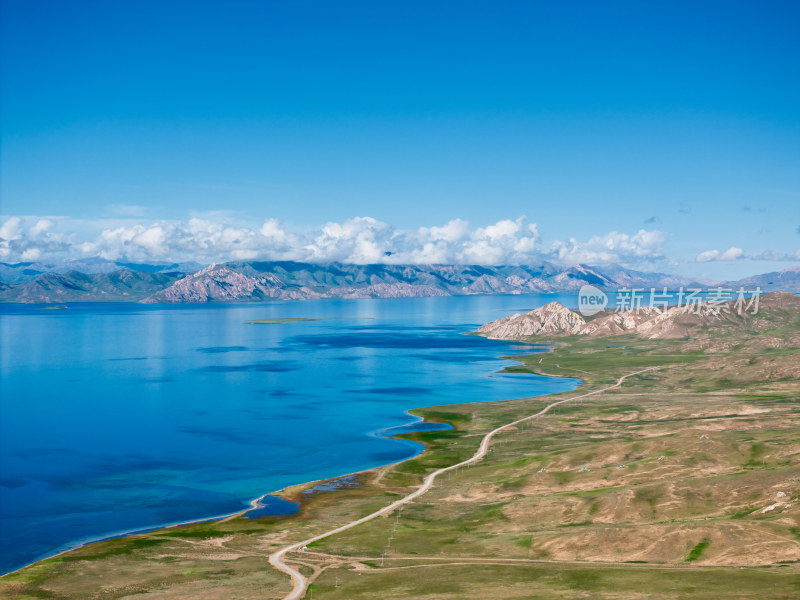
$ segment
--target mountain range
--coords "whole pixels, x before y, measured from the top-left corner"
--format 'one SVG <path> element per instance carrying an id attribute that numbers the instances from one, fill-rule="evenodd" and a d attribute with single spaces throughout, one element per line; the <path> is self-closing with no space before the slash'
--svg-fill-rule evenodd
<path id="1" fill-rule="evenodd" d="M 491 294 L 549 293 L 576 291 L 586 283 L 608 291 L 620 288 L 704 288 L 719 285 L 736 289 L 740 288 L 800 292 L 800 266 L 732 282 L 716 282 L 660 273 L 648 273 L 611 265 L 596 267 L 580 264 L 564 267 L 547 262 L 524 266 L 347 264 L 333 263 L 325 265 L 283 261 L 232 262 L 205 266 L 195 263 L 147 264 L 112 262 L 100 258 L 58 263 L 0 263 L 0 302 L 48 303 L 110 301 L 160 303 L 249 302 L 272 299 L 291 300 L 326 298 L 383 298 Z"/>

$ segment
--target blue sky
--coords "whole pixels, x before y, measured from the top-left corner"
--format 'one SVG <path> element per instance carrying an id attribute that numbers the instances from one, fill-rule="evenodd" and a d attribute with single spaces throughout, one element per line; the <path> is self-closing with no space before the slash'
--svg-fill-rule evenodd
<path id="1" fill-rule="evenodd" d="M 387 260 L 507 260 L 614 261 L 641 268 L 726 278 L 800 265 L 800 192 L 800 5 L 789 2 L 206 2 L 2 1 L 2 156 L 0 261 L 96 255 L 140 260 L 264 258 L 371 260 L 393 253 Z"/>

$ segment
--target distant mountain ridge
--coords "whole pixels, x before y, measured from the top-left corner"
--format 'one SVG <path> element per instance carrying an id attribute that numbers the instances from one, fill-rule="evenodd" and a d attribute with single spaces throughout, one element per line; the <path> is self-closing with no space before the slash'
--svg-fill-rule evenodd
<path id="1" fill-rule="evenodd" d="M 75 271 L 64 273 L 44 273 L 33 280 L 15 285 L 1 284 L 6 287 L 0 287 L 0 301 L 7 302 L 31 303 L 96 302 L 133 302 L 141 300 L 170 285 L 184 274 L 176 273 L 152 273 L 127 269 L 121 269 L 108 273 L 83 273 Z"/>
<path id="2" fill-rule="evenodd" d="M 510 294 L 573 291 L 588 283 L 600 287 L 614 287 L 617 283 L 592 267 L 577 265 L 564 268 L 545 262 L 538 265 L 492 267 L 473 265 L 351 265 L 336 263 L 325 265 L 290 262 L 235 262 L 211 266 L 178 281 L 143 301 L 162 303 L 256 301 L 274 298 L 288 300 L 326 298 L 387 298 L 487 294 Z M 652 275 L 642 277 L 630 271 L 627 278 L 649 285 Z M 685 278 L 686 285 L 698 283 Z"/>
<path id="3" fill-rule="evenodd" d="M 136 272 L 163 273 L 169 272 L 186 273 L 192 273 L 202 269 L 205 265 L 195 262 L 173 263 L 158 263 L 154 264 L 122 262 L 112 261 L 100 258 L 89 258 L 69 261 L 48 262 L 0 263 L 0 283 L 15 284 L 31 281 L 42 275 L 50 273 L 64 274 L 74 272 L 87 274 L 110 273 L 124 269 Z"/>
<path id="4" fill-rule="evenodd" d="M 203 267 L 197 263 L 153 264 L 121 263 L 98 259 L 53 264 L 35 263 L 0 264 L 0 301 L 33 303 L 112 301 L 159 303 L 251 302 L 271 299 L 292 300 L 327 298 L 387 298 L 487 294 L 553 293 L 576 291 L 586 284 L 609 290 L 621 288 L 706 288 L 720 283 L 660 273 L 647 273 L 624 268 L 618 265 L 595 267 L 580 264 L 564 267 L 547 262 L 523 266 L 348 264 L 334 263 L 325 265 L 284 261 L 231 262 Z M 721 284 L 738 289 L 740 285 L 750 288 L 760 287 L 764 290 L 800 291 L 800 267 Z"/>

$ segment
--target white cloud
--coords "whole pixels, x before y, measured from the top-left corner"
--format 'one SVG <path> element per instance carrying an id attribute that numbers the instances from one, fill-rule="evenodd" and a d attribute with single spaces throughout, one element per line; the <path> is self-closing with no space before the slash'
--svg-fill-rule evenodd
<path id="1" fill-rule="evenodd" d="M 13 262 L 17 261 L 32 262 L 44 257 L 76 254 L 77 250 L 72 243 L 70 233 L 50 231 L 58 225 L 59 218 L 45 218 L 12 216 L 4 219 L 0 227 L 0 260 Z"/>
<path id="2" fill-rule="evenodd" d="M 795 261 L 800 260 L 800 249 L 793 253 L 775 252 L 767 250 L 750 257 L 752 260 L 763 261 Z"/>
<path id="3" fill-rule="evenodd" d="M 469 226 L 468 222 L 458 219 L 453 219 L 443 226 L 439 227 L 420 227 L 418 231 L 419 238 L 422 240 L 429 240 L 434 242 L 441 241 L 452 243 L 460 240 L 466 236 L 469 230 Z"/>
<path id="4" fill-rule="evenodd" d="M 465 242 L 456 262 L 484 264 L 500 264 L 504 262 L 511 264 L 517 264 L 529 261 L 539 240 L 538 226 L 534 223 L 525 225 L 526 217 L 522 216 L 514 221 L 508 219 L 502 220 L 493 225 L 476 229 L 470 236 L 469 241 Z"/>
<path id="5" fill-rule="evenodd" d="M 11 217 L 6 219 L 0 227 L 0 240 L 7 242 L 21 238 L 23 230 L 22 227 L 22 219 L 19 217 Z"/>
<path id="6" fill-rule="evenodd" d="M 389 224 L 368 216 L 359 216 L 340 222 L 330 222 L 315 230 L 301 233 L 289 231 L 277 219 L 267 219 L 257 225 L 231 223 L 226 216 L 206 216 L 180 221 L 151 221 L 127 220 L 80 222 L 61 218 L 9 217 L 1 226 L 0 256 L 5 260 L 59 260 L 97 256 L 110 260 L 123 260 L 135 262 L 165 262 L 191 260 L 210 262 L 253 259 L 359 263 L 472 263 L 489 264 L 529 262 L 535 260 L 539 236 L 537 226 L 522 217 L 515 220 L 504 219 L 488 226 L 471 229 L 466 220 L 454 219 L 444 224 L 412 230 L 398 230 Z M 93 228 L 94 234 L 85 233 Z"/>
<path id="7" fill-rule="evenodd" d="M 55 224 L 52 220 L 46 219 L 40 219 L 29 229 L 31 236 L 35 237 L 40 235 L 53 228 Z"/>
<path id="8" fill-rule="evenodd" d="M 457 217 L 443 224 L 403 230 L 368 216 L 360 216 L 338 222 L 330 222 L 314 229 L 291 229 L 276 219 L 270 218 L 257 222 L 236 221 L 231 215 L 210 213 L 181 220 L 154 220 L 124 219 L 85 221 L 53 216 L 0 216 L 0 258 L 3 262 L 58 261 L 97 256 L 111 260 L 160 263 L 194 261 L 206 263 L 236 260 L 292 260 L 309 262 L 451 264 L 529 264 L 547 260 L 562 264 L 583 263 L 617 263 L 634 267 L 648 267 L 665 260 L 663 248 L 670 235 L 662 231 L 642 229 L 634 233 L 612 232 L 582 240 L 571 238 L 543 246 L 537 225 L 523 216 L 516 219 L 505 219 L 476 227 Z M 733 247 L 725 251 L 710 250 L 696 256 L 697 262 L 751 260 L 800 260 L 800 253 L 764 252 L 756 256 L 746 256 L 741 248 Z"/>
<path id="9" fill-rule="evenodd" d="M 23 262 L 32 262 L 37 260 L 41 255 L 41 249 L 34 247 L 33 248 L 29 248 L 23 251 L 21 258 Z"/>
<path id="10" fill-rule="evenodd" d="M 304 248 L 308 253 L 304 260 L 321 261 L 336 261 L 354 263 L 466 263 L 491 264 L 528 262 L 532 260 L 538 238 L 538 231 L 535 224 L 526 225 L 524 216 L 515 221 L 502 220 L 492 225 L 470 231 L 468 222 L 456 218 L 441 226 L 421 227 L 414 231 L 399 231 L 388 224 L 369 217 L 358 217 L 340 223 L 327 223 Z"/>
<path id="11" fill-rule="evenodd" d="M 394 233 L 392 228 L 387 224 L 370 217 L 356 217 L 340 223 L 330 222 L 323 226 L 321 232 L 315 235 L 310 243 L 305 244 L 304 248 L 308 254 L 308 260 L 315 261 L 336 261 L 363 264 L 379 262 L 384 262 Z"/>
<path id="12" fill-rule="evenodd" d="M 22 219 L 18 217 L 9 217 L 0 226 L 0 257 L 4 262 L 14 256 L 13 247 L 13 242 L 22 238 Z"/>
<path id="13" fill-rule="evenodd" d="M 259 233 L 266 238 L 273 241 L 273 243 L 282 244 L 289 242 L 294 238 L 282 229 L 279 220 L 272 218 L 274 219 L 266 219 L 259 230 Z"/>
<path id="14" fill-rule="evenodd" d="M 732 247 L 722 253 L 715 249 L 703 252 L 702 252 L 696 256 L 696 262 L 708 262 L 713 261 L 728 262 L 738 260 L 744 258 L 744 251 L 740 248 L 736 247 Z"/>
<path id="15" fill-rule="evenodd" d="M 696 262 L 707 262 L 711 261 L 716 260 L 719 255 L 720 254 L 718 250 L 709 250 L 711 251 L 706 251 L 699 253 L 696 257 Z"/>
<path id="16" fill-rule="evenodd" d="M 735 246 L 723 252 L 715 249 L 710 250 L 699 253 L 694 260 L 697 262 L 732 262 L 740 260 L 783 262 L 789 262 L 800 261 L 800 248 L 794 252 L 784 252 L 768 250 L 761 251 L 757 254 L 751 254 L 745 253 L 743 249 Z"/>
<path id="17" fill-rule="evenodd" d="M 669 235 L 663 231 L 642 229 L 632 235 L 616 232 L 611 232 L 602 236 L 591 237 L 587 242 L 579 242 L 574 237 L 566 241 L 556 241 L 551 247 L 550 253 L 554 260 L 564 263 L 612 263 L 637 264 L 664 260 L 663 245 L 668 239 Z"/>
<path id="18" fill-rule="evenodd" d="M 735 247 L 731 247 L 720 255 L 719 260 L 722 261 L 733 261 L 738 259 L 743 258 L 744 252 L 741 248 Z"/>

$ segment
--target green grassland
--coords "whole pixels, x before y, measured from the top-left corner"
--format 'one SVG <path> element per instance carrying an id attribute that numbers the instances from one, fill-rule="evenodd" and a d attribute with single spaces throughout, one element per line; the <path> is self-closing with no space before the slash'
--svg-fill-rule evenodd
<path id="1" fill-rule="evenodd" d="M 302 502 L 299 515 L 253 520 L 241 517 L 168 529 L 89 545 L 0 578 L 1 598 L 280 598 L 291 590 L 288 578 L 272 569 L 266 559 L 272 551 L 370 513 L 414 489 L 426 473 L 472 456 L 486 431 L 536 411 L 557 399 L 574 397 L 611 384 L 622 375 L 648 367 L 660 368 L 627 379 L 622 387 L 562 405 L 546 415 L 496 435 L 489 454 L 480 463 L 439 478 L 431 491 L 388 517 L 376 519 L 312 545 L 307 552 L 289 557 L 312 580 L 312 597 L 338 599 L 488 599 L 524 598 L 739 599 L 800 598 L 800 324 L 763 331 L 702 331 L 693 339 L 645 340 L 633 337 L 560 339 L 550 354 L 512 357 L 508 370 L 582 378 L 580 389 L 549 397 L 428 408 L 412 412 L 429 420 L 453 423 L 454 430 L 406 434 L 427 446 L 426 452 L 412 460 L 359 474 L 357 487 L 303 494 L 312 484 L 285 490 L 284 497 Z"/>

